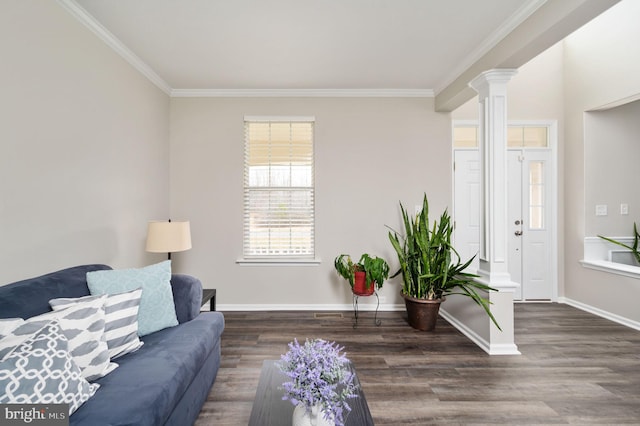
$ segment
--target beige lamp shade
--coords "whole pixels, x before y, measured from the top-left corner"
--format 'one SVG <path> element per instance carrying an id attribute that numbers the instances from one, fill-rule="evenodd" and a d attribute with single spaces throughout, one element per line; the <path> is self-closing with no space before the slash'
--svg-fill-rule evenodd
<path id="1" fill-rule="evenodd" d="M 148 229 L 146 245 L 146 251 L 156 253 L 167 253 L 178 252 L 191 249 L 192 245 L 191 243 L 190 226 L 189 221 L 151 221 L 148 225 Z"/>

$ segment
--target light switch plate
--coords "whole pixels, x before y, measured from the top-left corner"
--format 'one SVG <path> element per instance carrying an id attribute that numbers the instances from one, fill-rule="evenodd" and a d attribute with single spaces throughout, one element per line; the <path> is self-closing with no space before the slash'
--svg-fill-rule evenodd
<path id="1" fill-rule="evenodd" d="M 627 215 L 629 214 L 628 209 L 628 204 L 624 203 L 623 203 L 621 204 L 620 205 L 620 214 L 623 215 Z"/>
<path id="2" fill-rule="evenodd" d="M 607 216 L 608 212 L 607 211 L 607 205 L 596 205 L 595 210 L 596 217 L 597 216 Z"/>

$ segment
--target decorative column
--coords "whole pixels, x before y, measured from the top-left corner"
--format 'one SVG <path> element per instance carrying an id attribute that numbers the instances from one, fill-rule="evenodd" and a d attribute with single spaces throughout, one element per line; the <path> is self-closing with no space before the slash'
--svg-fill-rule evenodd
<path id="1" fill-rule="evenodd" d="M 507 263 L 507 141 L 507 84 L 518 71 L 513 69 L 497 69 L 484 72 L 468 84 L 479 93 L 479 139 L 481 170 L 481 205 L 479 265 L 477 280 L 498 290 L 489 294 L 492 313 L 500 325 L 502 332 L 489 320 L 489 354 L 520 354 L 514 341 L 513 296 L 519 284 L 511 281 Z"/>

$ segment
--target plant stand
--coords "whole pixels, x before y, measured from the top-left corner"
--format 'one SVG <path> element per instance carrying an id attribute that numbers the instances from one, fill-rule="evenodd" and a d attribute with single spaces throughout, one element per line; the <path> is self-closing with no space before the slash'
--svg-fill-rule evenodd
<path id="1" fill-rule="evenodd" d="M 358 305 L 358 301 L 359 297 L 370 297 L 368 296 L 363 296 L 353 293 L 354 320 L 353 326 L 354 330 L 357 327 L 359 315 Z M 378 297 L 377 291 L 374 291 L 373 295 L 375 295 L 377 302 L 374 318 L 374 323 L 377 327 L 381 325 L 381 321 L 377 317 L 380 302 Z"/>

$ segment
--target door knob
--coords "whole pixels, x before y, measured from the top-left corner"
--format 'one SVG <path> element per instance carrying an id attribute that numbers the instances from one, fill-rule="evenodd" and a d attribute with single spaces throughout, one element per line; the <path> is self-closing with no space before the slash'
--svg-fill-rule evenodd
<path id="1" fill-rule="evenodd" d="M 517 236 L 521 236 L 522 235 L 522 231 L 515 231 L 515 235 Z"/>
<path id="2" fill-rule="evenodd" d="M 521 223 L 521 221 L 520 220 L 516 220 L 515 223 L 515 225 L 520 225 Z"/>

